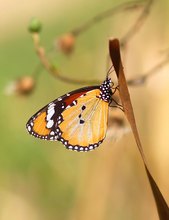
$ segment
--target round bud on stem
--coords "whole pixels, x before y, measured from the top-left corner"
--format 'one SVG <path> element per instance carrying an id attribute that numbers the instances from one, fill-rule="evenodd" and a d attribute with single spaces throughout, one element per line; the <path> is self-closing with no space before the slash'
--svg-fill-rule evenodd
<path id="1" fill-rule="evenodd" d="M 32 19 L 29 25 L 29 28 L 28 28 L 31 33 L 39 33 L 41 31 L 42 27 L 41 22 L 36 18 L 32 18 Z"/>

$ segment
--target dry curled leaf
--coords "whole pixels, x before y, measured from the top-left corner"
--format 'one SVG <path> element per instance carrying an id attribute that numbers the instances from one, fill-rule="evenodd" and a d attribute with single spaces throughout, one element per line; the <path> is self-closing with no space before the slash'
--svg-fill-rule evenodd
<path id="1" fill-rule="evenodd" d="M 168 220 L 169 218 L 169 209 L 167 204 L 160 190 L 152 176 L 148 168 L 142 146 L 139 136 L 136 124 L 133 110 L 127 85 L 127 84 L 124 73 L 121 59 L 120 50 L 119 39 L 109 40 L 109 50 L 111 59 L 118 79 L 119 89 L 119 93 L 124 110 L 124 112 L 129 122 L 139 150 L 144 164 L 151 188 L 153 193 L 157 208 L 160 220 Z"/>

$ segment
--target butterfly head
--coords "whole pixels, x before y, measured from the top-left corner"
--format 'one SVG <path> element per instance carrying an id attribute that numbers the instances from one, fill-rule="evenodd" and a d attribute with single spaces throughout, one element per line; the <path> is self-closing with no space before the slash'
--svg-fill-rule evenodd
<path id="1" fill-rule="evenodd" d="M 100 86 L 100 93 L 101 93 L 100 95 L 102 100 L 108 102 L 112 101 L 111 100 L 112 94 L 112 89 L 111 91 L 112 85 L 112 80 L 110 78 L 106 78 L 105 82 L 104 80 L 103 82 Z"/>

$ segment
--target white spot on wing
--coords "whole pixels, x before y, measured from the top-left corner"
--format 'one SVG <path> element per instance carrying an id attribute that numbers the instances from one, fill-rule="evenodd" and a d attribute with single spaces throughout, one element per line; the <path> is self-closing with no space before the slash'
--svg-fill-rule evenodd
<path id="1" fill-rule="evenodd" d="M 66 108 L 66 109 L 70 108 L 70 106 L 69 104 Z"/>
<path id="2" fill-rule="evenodd" d="M 30 133 L 31 130 L 31 126 L 28 126 L 27 128 Z"/>
<path id="3" fill-rule="evenodd" d="M 95 148 L 93 146 L 89 146 L 90 151 L 91 150 Z"/>
<path id="4" fill-rule="evenodd" d="M 51 119 L 55 112 L 54 108 L 53 108 L 49 111 L 48 109 L 48 113 L 46 119 L 48 121 Z"/>
<path id="5" fill-rule="evenodd" d="M 54 102 L 50 103 L 48 109 L 52 108 L 56 105 L 53 103 Z"/>
<path id="6" fill-rule="evenodd" d="M 53 120 L 49 120 L 46 126 L 47 128 L 51 128 L 53 126 L 54 122 Z"/>
<path id="7" fill-rule="evenodd" d="M 55 134 L 53 130 L 52 132 L 51 130 L 50 135 L 54 135 Z"/>

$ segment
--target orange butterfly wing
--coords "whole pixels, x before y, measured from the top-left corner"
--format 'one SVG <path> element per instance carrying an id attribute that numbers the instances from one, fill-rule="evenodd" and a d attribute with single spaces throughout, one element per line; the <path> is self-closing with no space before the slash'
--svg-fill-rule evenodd
<path id="1" fill-rule="evenodd" d="M 68 105 L 71 105 L 72 102 L 80 96 L 90 90 L 97 88 L 98 87 L 93 86 L 91 87 L 87 87 L 76 90 L 66 94 L 51 102 L 41 109 L 35 114 L 30 118 L 26 125 L 26 127 L 29 133 L 35 137 L 47 140 L 57 140 L 58 136 L 57 131 L 56 133 L 57 123 L 58 119 L 61 114 Z"/>
<path id="2" fill-rule="evenodd" d="M 96 86 L 86 87 L 78 89 L 60 97 L 47 105 L 40 110 L 33 116 L 29 120 L 26 126 L 29 133 L 34 136 L 42 139 L 49 140 L 58 140 L 62 142 L 66 147 L 68 149 L 79 151 L 87 151 L 92 150 L 99 146 L 105 138 L 106 134 L 109 103 L 111 103 L 111 98 L 112 94 L 111 87 L 111 79 L 106 78 L 106 79 L 100 86 Z"/>
<path id="3" fill-rule="evenodd" d="M 61 135 L 59 139 L 67 148 L 80 151 L 86 151 L 91 150 L 97 147 L 101 144 L 104 139 L 106 135 L 107 126 L 108 110 L 108 102 L 103 101 L 99 98 L 100 92 L 99 88 L 86 93 L 84 97 L 83 95 L 76 99 L 75 105 L 66 108 L 61 114 L 61 118 L 60 123 L 58 126 L 59 131 Z"/>

